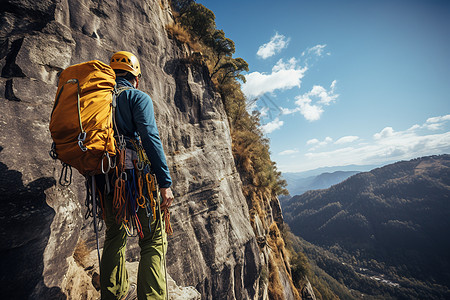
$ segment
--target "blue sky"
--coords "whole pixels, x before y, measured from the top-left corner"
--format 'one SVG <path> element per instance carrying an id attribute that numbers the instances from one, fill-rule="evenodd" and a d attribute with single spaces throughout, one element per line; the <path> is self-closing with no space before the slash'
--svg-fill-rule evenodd
<path id="1" fill-rule="evenodd" d="M 424 0 L 379 0 L 337 1 L 333 0 L 271 1 L 223 1 L 203 0 L 198 2 L 215 12 L 217 29 L 222 29 L 236 44 L 235 58 L 240 56 L 249 63 L 250 70 L 246 75 L 247 83 L 243 84 L 243 89 L 248 98 L 250 107 L 261 112 L 262 129 L 270 140 L 271 156 L 281 172 L 299 172 L 328 166 L 361 165 L 377 165 L 429 155 L 450 153 L 450 1 Z"/>

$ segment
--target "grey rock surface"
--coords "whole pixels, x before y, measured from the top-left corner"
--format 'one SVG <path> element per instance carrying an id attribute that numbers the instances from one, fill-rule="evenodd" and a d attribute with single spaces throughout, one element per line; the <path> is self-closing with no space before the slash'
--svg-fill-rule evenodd
<path id="1" fill-rule="evenodd" d="M 168 38 L 165 26 L 173 21 L 167 1 L 94 1 L 50 0 L 42 1 L 12 0 L 3 5 L 0 14 L 0 133 L 0 219 L 2 223 L 0 235 L 4 242 L 0 247 L 0 279 L 2 283 L 1 298 L 66 299 L 77 281 L 70 277 L 77 273 L 71 263 L 73 252 L 79 239 L 86 239 L 90 247 L 95 244 L 90 223 L 84 220 L 84 179 L 74 171 L 73 183 L 68 189 L 57 185 L 61 165 L 49 158 L 48 151 L 52 142 L 47 127 L 55 95 L 58 73 L 69 65 L 95 59 L 107 62 L 113 53 L 120 50 L 131 51 L 138 56 L 143 67 L 143 78 L 140 88 L 151 96 L 154 102 L 156 117 L 174 183 L 173 188 L 176 199 L 171 210 L 174 235 L 169 238 L 168 261 L 168 272 L 178 285 L 195 287 L 202 299 L 254 299 L 267 297 L 267 286 L 259 287 L 263 256 L 258 246 L 249 219 L 248 207 L 242 192 L 240 178 L 235 168 L 231 148 L 230 130 L 220 96 L 213 91 L 206 68 L 189 60 L 189 53 L 184 46 Z M 138 247 L 135 239 L 130 239 L 130 260 L 138 259 Z"/>

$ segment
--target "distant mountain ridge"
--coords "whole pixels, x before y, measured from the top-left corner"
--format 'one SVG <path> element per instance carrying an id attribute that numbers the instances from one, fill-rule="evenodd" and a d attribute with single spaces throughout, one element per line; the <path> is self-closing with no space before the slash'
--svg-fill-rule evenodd
<path id="1" fill-rule="evenodd" d="M 284 217 L 294 233 L 309 242 L 331 251 L 340 257 L 347 259 L 345 263 L 363 269 L 369 265 L 379 273 L 388 274 L 393 281 L 400 282 L 399 287 L 388 287 L 393 294 L 400 289 L 406 289 L 403 293 L 411 293 L 409 297 L 417 297 L 423 299 L 445 299 L 450 293 L 450 155 L 440 155 L 399 162 L 367 172 L 357 174 L 326 190 L 312 191 L 294 197 L 284 204 Z M 342 278 L 348 284 L 355 285 L 356 279 Z M 337 274 L 336 265 L 331 269 Z"/>
<path id="2" fill-rule="evenodd" d="M 376 168 L 381 167 L 385 165 L 390 163 L 388 161 L 386 164 L 380 165 L 354 165 L 356 164 L 340 166 L 327 167 L 323 167 L 305 171 L 297 172 L 283 172 L 283 177 L 288 176 L 286 177 L 293 178 L 304 178 L 313 176 L 317 176 L 323 173 L 332 173 L 338 171 L 355 171 L 364 172 L 369 171 Z"/>
<path id="3" fill-rule="evenodd" d="M 327 172 L 312 176 L 305 177 L 301 177 L 300 173 L 288 173 L 282 174 L 287 183 L 287 188 L 291 196 L 300 195 L 310 190 L 324 189 L 330 187 L 335 184 L 339 183 L 351 176 L 360 172 L 358 171 L 334 171 L 336 172 L 329 173 Z"/>

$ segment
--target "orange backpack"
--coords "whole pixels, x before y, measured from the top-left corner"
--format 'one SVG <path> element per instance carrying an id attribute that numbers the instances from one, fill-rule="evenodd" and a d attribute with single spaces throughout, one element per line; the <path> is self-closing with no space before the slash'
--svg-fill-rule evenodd
<path id="1" fill-rule="evenodd" d="M 116 154 L 116 149 L 113 126 L 113 95 L 117 95 L 115 87 L 115 73 L 111 67 L 97 60 L 95 60 L 68 67 L 60 73 L 58 88 L 53 108 L 49 127 L 53 141 L 52 148 L 50 155 L 61 160 L 64 167 L 71 166 L 75 168 L 83 175 L 93 175 L 108 172 L 111 167 L 111 157 Z"/>

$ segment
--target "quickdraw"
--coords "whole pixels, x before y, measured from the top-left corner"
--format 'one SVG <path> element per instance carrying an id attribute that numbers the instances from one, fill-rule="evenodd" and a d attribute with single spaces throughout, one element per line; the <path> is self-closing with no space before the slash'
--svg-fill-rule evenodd
<path id="1" fill-rule="evenodd" d="M 138 209 L 136 197 L 137 193 L 136 181 L 136 177 L 134 171 L 135 170 L 131 170 L 130 175 L 131 178 L 127 182 L 128 197 L 127 200 L 129 210 L 128 211 L 128 215 L 130 216 L 130 220 L 131 224 L 136 230 L 140 238 L 144 238 L 141 225 L 138 217 L 137 216 L 137 211 Z"/>
<path id="2" fill-rule="evenodd" d="M 126 178 L 120 177 L 116 179 L 115 184 L 114 193 L 113 204 L 113 208 L 116 214 L 115 213 L 116 220 L 119 224 L 121 220 L 126 220 L 126 215 L 124 212 L 126 201 L 125 197 L 124 196 L 125 192 Z"/>
<path id="3" fill-rule="evenodd" d="M 139 207 L 144 208 L 145 208 L 146 204 L 146 199 L 143 195 L 142 193 L 143 185 L 143 181 L 142 176 L 138 176 L 137 184 L 138 186 L 138 195 L 136 199 L 136 201 Z"/>
<path id="4" fill-rule="evenodd" d="M 150 173 L 146 173 L 145 176 L 146 183 L 147 187 L 148 195 L 150 199 L 149 203 L 152 215 L 153 215 L 153 221 L 156 220 L 156 202 L 152 192 L 154 192 L 158 191 L 156 189 L 155 178 Z"/>
<path id="5" fill-rule="evenodd" d="M 99 261 L 100 263 L 100 253 L 99 246 L 98 231 L 102 229 L 103 225 L 104 213 L 103 200 L 101 194 L 102 194 L 97 187 L 96 183 L 95 176 L 86 176 L 86 186 L 87 190 L 86 201 L 85 206 L 86 204 L 87 210 L 85 215 L 85 219 L 88 219 L 89 217 L 93 217 L 93 222 L 94 230 L 96 235 L 96 239 L 97 253 Z"/>

